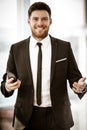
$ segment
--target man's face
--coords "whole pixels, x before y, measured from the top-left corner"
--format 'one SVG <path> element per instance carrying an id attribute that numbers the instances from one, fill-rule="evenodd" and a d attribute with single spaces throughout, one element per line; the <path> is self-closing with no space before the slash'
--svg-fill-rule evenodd
<path id="1" fill-rule="evenodd" d="M 30 26 L 33 37 L 38 40 L 42 40 L 44 38 L 48 35 L 49 28 L 52 22 L 52 20 L 49 15 L 47 11 L 43 10 L 36 10 L 32 12 L 30 18 L 29 17 L 28 22 Z"/>

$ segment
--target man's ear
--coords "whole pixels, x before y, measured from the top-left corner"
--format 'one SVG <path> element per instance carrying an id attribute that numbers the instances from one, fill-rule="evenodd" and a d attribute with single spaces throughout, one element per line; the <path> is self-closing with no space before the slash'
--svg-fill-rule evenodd
<path id="1" fill-rule="evenodd" d="M 52 23 L 52 18 L 50 18 L 50 26 Z"/>
<path id="2" fill-rule="evenodd" d="M 30 19 L 28 17 L 27 22 L 28 20 L 28 25 L 30 23 Z"/>

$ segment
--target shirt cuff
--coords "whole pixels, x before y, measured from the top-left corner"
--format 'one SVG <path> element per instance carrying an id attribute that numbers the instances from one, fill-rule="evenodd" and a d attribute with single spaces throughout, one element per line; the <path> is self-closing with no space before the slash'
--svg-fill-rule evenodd
<path id="1" fill-rule="evenodd" d="M 86 86 L 82 92 L 83 93 L 87 92 L 87 83 Z"/>

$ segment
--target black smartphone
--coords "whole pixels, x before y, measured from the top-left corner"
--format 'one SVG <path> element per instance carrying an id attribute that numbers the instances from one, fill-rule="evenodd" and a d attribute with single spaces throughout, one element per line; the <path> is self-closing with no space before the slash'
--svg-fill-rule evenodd
<path id="1" fill-rule="evenodd" d="M 17 81 L 17 79 L 15 75 L 11 72 L 7 72 L 8 79 L 12 78 L 15 79 L 11 82 L 13 83 Z"/>

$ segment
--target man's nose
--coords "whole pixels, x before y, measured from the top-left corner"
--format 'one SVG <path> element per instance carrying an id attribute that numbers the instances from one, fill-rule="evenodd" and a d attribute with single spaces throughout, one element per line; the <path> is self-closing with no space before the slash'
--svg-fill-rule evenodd
<path id="1" fill-rule="evenodd" d="M 38 21 L 38 25 L 42 25 L 43 23 L 43 22 L 40 18 Z"/>

